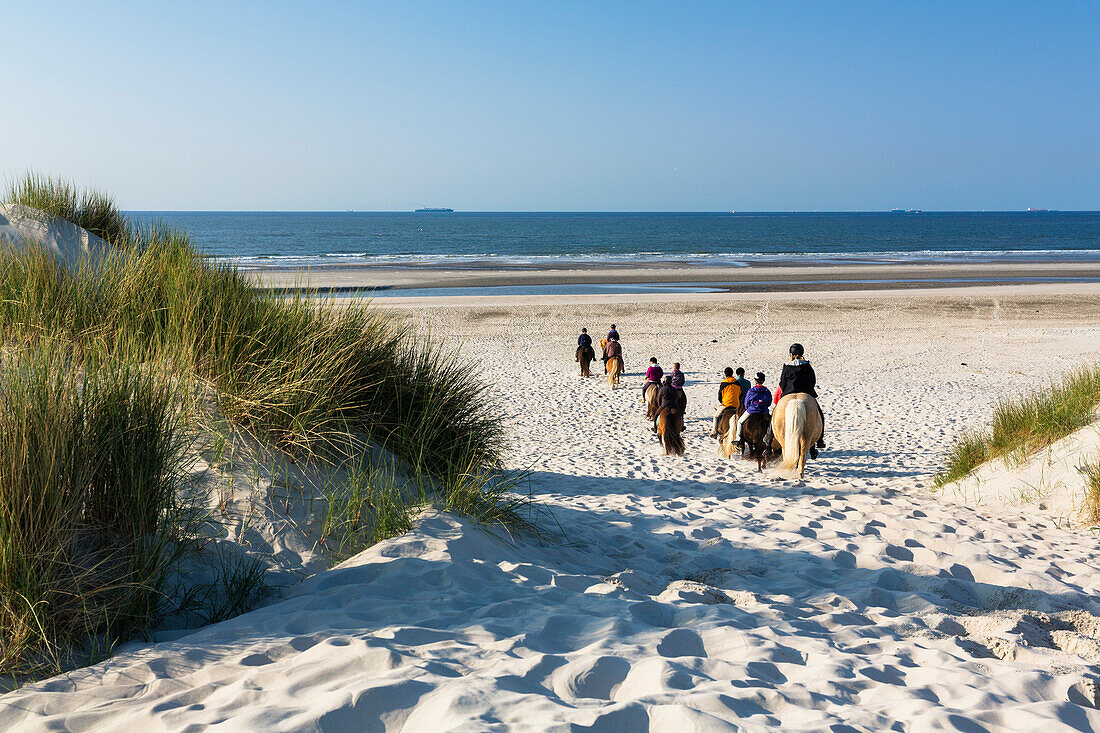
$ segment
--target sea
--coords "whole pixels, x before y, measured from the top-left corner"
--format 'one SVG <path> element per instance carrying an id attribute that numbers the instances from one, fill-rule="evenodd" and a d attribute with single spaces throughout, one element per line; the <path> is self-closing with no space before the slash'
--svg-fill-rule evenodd
<path id="1" fill-rule="evenodd" d="M 807 213 L 486 213 L 346 212 L 131 212 L 144 221 L 156 220 L 187 230 L 196 246 L 210 256 L 242 268 L 358 266 L 477 268 L 516 267 L 549 267 L 581 262 L 611 266 L 652 263 L 746 266 L 756 263 L 873 262 L 1075 261 L 1100 263 L 1100 212 L 895 212 Z"/>

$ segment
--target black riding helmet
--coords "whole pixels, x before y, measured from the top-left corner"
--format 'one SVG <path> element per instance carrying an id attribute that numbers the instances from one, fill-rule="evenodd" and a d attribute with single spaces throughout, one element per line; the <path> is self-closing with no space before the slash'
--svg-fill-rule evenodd
<path id="1" fill-rule="evenodd" d="M 800 343 L 795 343 L 790 346 L 789 353 L 793 356 L 800 357 L 804 355 L 804 348 Z"/>

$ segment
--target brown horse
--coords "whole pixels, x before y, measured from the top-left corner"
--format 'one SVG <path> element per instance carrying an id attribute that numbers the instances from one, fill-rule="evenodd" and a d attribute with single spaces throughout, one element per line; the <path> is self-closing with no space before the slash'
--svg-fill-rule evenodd
<path id="1" fill-rule="evenodd" d="M 657 433 L 660 441 L 665 450 L 666 455 L 683 456 L 685 449 L 685 445 L 681 434 L 684 428 L 682 412 L 673 408 L 663 408 L 657 418 Z"/>
<path id="2" fill-rule="evenodd" d="M 768 447 L 766 443 L 766 438 L 769 422 L 767 415 L 763 413 L 753 413 L 746 420 L 742 427 L 741 435 L 743 443 L 748 444 L 748 458 L 757 460 L 758 472 L 762 470 L 769 457 Z M 731 429 L 720 437 L 718 452 L 721 457 L 729 458 L 736 452 L 741 452 L 743 457 L 743 451 L 738 449 L 738 445 L 734 438 L 735 430 Z"/>
<path id="3" fill-rule="evenodd" d="M 595 357 L 594 351 L 591 346 L 582 346 L 577 349 L 576 356 L 576 360 L 580 365 L 580 370 L 581 376 L 586 377 L 592 376 L 590 366 Z"/>
<path id="4" fill-rule="evenodd" d="M 652 421 L 656 419 L 659 407 L 658 402 L 659 387 L 656 383 L 651 383 L 645 388 L 644 399 L 646 406 L 646 416 L 647 420 Z"/>
<path id="5" fill-rule="evenodd" d="M 607 362 L 606 367 L 608 374 L 607 381 L 613 390 L 619 383 L 621 374 L 623 373 L 623 362 L 621 357 L 610 357 Z"/>
<path id="6" fill-rule="evenodd" d="M 791 478 L 804 476 L 806 457 L 822 434 L 823 426 L 818 405 L 813 397 L 804 393 L 793 393 L 782 397 L 774 412 L 772 423 L 772 430 L 774 438 L 782 450 L 782 461 L 776 473 Z"/>

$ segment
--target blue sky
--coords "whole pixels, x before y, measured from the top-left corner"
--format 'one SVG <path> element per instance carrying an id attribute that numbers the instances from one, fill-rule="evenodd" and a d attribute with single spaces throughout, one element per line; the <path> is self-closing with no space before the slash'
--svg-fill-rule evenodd
<path id="1" fill-rule="evenodd" d="M 424 205 L 474 210 L 871 210 L 898 207 L 936 209 L 1100 208 L 1100 3 L 928 2 L 707 3 L 512 2 L 288 3 L 17 3 L 5 11 L 0 67 L 5 70 L 0 117 L 0 175 L 32 168 L 108 189 L 129 209 L 402 210 Z"/>

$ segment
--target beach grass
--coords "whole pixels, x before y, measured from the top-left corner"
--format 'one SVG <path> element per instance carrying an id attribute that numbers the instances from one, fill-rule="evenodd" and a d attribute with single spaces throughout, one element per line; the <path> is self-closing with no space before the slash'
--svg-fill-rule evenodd
<path id="1" fill-rule="evenodd" d="M 263 567 L 240 559 L 219 570 L 213 587 L 165 591 L 165 580 L 193 545 L 198 520 L 179 497 L 189 451 L 202 432 L 203 414 L 197 395 L 212 395 L 221 416 L 290 457 L 343 466 L 381 447 L 396 459 L 416 491 L 364 463 L 343 485 L 321 487 L 328 507 L 323 532 L 340 557 L 410 528 L 413 514 L 428 501 L 492 524 L 520 529 L 531 526 L 520 510 L 529 500 L 512 495 L 499 469 L 504 433 L 486 386 L 470 364 L 396 318 L 353 299 L 316 299 L 299 292 L 279 294 L 259 289 L 240 271 L 201 255 L 184 232 L 160 225 L 136 226 L 120 213 L 108 196 L 55 179 L 30 174 L 14 184 L 7 198 L 74 221 L 117 245 L 100 260 L 69 269 L 40 247 L 11 242 L 0 257 L 0 325 L 8 345 L 0 420 L 0 610 L 3 627 L 0 673 L 21 676 L 56 672 L 87 656 L 89 640 L 112 643 L 152 624 L 161 613 L 176 613 L 206 622 L 242 612 L 264 594 Z"/>
<path id="2" fill-rule="evenodd" d="M 1100 527 L 1100 459 L 1097 459 L 1078 468 L 1085 478 L 1085 494 L 1082 509 L 1082 513 L 1086 522 L 1095 527 Z"/>
<path id="3" fill-rule="evenodd" d="M 0 386 L 0 673 L 19 676 L 59 671 L 86 653 L 90 638 L 125 638 L 144 628 L 158 616 L 165 580 L 197 535 L 198 515 L 183 499 L 184 463 L 189 440 L 180 420 L 178 385 L 156 369 L 143 369 L 130 360 L 100 353 L 75 354 L 71 344 L 39 341 L 33 349 L 8 350 L 3 361 L 4 378 Z"/>
<path id="4" fill-rule="evenodd" d="M 416 468 L 438 478 L 473 464 L 493 465 L 499 460 L 503 434 L 484 386 L 471 365 L 386 314 L 351 299 L 316 299 L 297 292 L 285 296 L 258 289 L 237 269 L 211 262 L 195 250 L 184 233 L 164 227 L 128 227 L 118 241 L 122 246 L 96 265 L 85 264 L 75 273 L 58 266 L 47 252 L 29 245 L 10 247 L 0 265 L 0 326 L 8 336 L 28 342 L 43 336 L 66 338 L 83 348 L 100 345 L 111 351 L 123 342 L 141 358 L 170 362 L 176 370 L 211 382 L 227 415 L 291 454 L 322 452 L 358 433 L 387 448 Z"/>
<path id="5" fill-rule="evenodd" d="M 1095 420 L 1097 407 L 1100 403 L 1100 367 L 1082 367 L 1063 376 L 1061 380 L 1015 400 L 1000 400 L 995 408 L 990 427 L 986 430 L 966 433 L 959 437 L 947 453 L 944 470 L 933 479 L 937 487 L 959 480 L 987 461 L 997 458 L 1023 458 L 1046 447 Z"/>
<path id="6" fill-rule="evenodd" d="M 22 176 L 11 181 L 5 201 L 19 204 L 52 214 L 77 225 L 111 243 L 120 244 L 133 238 L 132 228 L 126 217 L 117 207 L 111 197 L 97 190 L 77 187 L 70 181 L 33 172 L 27 172 Z"/>

